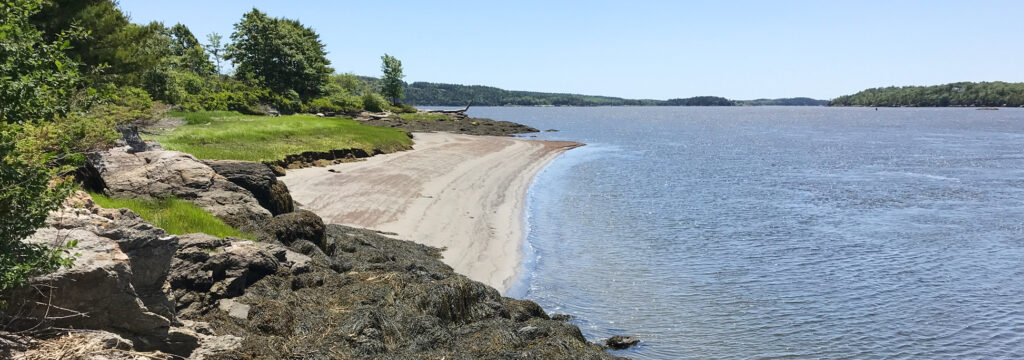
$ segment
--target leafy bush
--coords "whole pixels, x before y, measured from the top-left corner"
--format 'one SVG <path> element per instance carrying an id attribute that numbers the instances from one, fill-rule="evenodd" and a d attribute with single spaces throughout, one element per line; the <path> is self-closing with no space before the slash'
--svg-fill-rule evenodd
<path id="1" fill-rule="evenodd" d="M 148 119 L 153 117 L 153 105 L 152 100 L 147 92 L 143 89 L 132 87 L 120 87 L 112 91 L 110 98 L 105 102 L 94 107 L 89 111 L 88 115 L 102 120 L 106 123 L 113 124 L 121 124 L 143 119 Z"/>
<path id="2" fill-rule="evenodd" d="M 326 112 L 339 112 L 344 111 L 342 107 L 336 104 L 329 99 L 325 97 L 321 97 L 312 100 L 307 103 L 306 107 L 306 111 L 311 113 Z"/>
<path id="3" fill-rule="evenodd" d="M 373 93 L 365 93 L 362 98 L 363 108 L 368 111 L 375 112 L 381 112 L 389 107 L 389 103 L 384 97 L 379 94 Z"/>
<path id="4" fill-rule="evenodd" d="M 410 105 L 406 104 L 399 103 L 391 106 L 391 110 L 397 113 L 417 113 L 418 109 Z"/>

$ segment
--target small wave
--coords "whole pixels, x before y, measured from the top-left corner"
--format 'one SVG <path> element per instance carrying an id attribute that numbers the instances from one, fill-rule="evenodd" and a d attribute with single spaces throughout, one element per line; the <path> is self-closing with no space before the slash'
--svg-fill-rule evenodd
<path id="1" fill-rule="evenodd" d="M 960 179 L 956 178 L 937 175 L 928 174 L 911 172 L 894 172 L 884 171 L 882 172 L 876 172 L 875 175 L 893 175 L 907 177 L 923 178 L 935 180 L 947 181 L 960 182 Z"/>

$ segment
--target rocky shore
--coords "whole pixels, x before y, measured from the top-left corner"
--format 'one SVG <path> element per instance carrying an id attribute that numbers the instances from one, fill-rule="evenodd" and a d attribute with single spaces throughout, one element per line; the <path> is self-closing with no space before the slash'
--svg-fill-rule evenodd
<path id="1" fill-rule="evenodd" d="M 218 238 L 204 234 L 170 235 L 126 209 L 104 209 L 95 205 L 86 193 L 79 193 L 48 219 L 47 226 L 25 241 L 52 243 L 69 239 L 77 239 L 79 256 L 73 268 L 32 279 L 30 285 L 6 295 L 9 305 L 0 316 L 5 331 L 0 337 L 0 357 L 32 359 L 59 358 L 106 359 L 156 358 L 229 359 L 283 358 L 456 358 L 597 359 L 614 358 L 600 346 L 587 341 L 576 326 L 551 318 L 534 302 L 502 297 L 497 290 L 459 274 L 439 260 L 441 249 L 386 237 L 373 231 L 324 223 L 318 215 L 296 208 L 286 187 L 266 164 L 239 162 L 203 162 L 187 154 L 162 149 L 153 143 L 124 146 L 89 155 L 90 166 L 80 174 L 90 188 L 119 197 L 158 198 L 172 196 L 190 201 L 232 225 L 258 235 L 259 242 L 234 238 Z"/>
<path id="2" fill-rule="evenodd" d="M 458 134 L 476 135 L 507 136 L 526 133 L 539 132 L 539 130 L 526 125 L 505 121 L 501 121 L 485 118 L 475 118 L 467 116 L 464 112 L 452 112 L 443 114 L 448 120 L 427 121 L 415 120 L 407 120 L 396 114 L 378 114 L 364 113 L 354 117 L 355 120 L 367 125 L 383 127 L 396 127 L 412 132 L 446 132 Z"/>

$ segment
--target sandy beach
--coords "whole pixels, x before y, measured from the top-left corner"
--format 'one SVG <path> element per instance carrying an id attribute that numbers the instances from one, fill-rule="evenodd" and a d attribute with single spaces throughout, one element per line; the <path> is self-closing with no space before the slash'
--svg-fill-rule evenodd
<path id="1" fill-rule="evenodd" d="M 414 133 L 415 150 L 372 157 L 364 161 L 329 166 L 291 170 L 281 180 L 285 182 L 295 200 L 329 222 L 396 233 L 396 237 L 446 249 L 443 260 L 458 272 L 503 291 L 511 285 L 522 261 L 523 219 L 525 195 L 532 180 L 539 170 L 560 154 L 582 144 L 571 142 L 534 141 L 508 137 L 475 136 L 444 133 Z"/>

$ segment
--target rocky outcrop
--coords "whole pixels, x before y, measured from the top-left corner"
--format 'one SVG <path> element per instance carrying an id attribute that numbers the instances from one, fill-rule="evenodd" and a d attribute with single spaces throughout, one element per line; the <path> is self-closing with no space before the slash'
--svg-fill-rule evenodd
<path id="1" fill-rule="evenodd" d="M 263 229 L 265 235 L 263 240 L 268 241 L 277 241 L 286 245 L 291 245 L 297 241 L 302 240 L 308 241 L 317 246 L 320 250 L 328 251 L 328 247 L 325 234 L 325 225 L 322 219 L 314 213 L 306 210 L 301 210 L 277 216 L 270 220 Z"/>
<path id="2" fill-rule="evenodd" d="M 36 243 L 57 244 L 77 239 L 78 245 L 74 250 L 81 255 L 76 259 L 74 267 L 32 279 L 31 285 L 13 293 L 9 298 L 17 300 L 7 308 L 6 316 L 25 319 L 25 323 L 15 324 L 14 329 L 34 327 L 41 318 L 51 326 L 101 329 L 143 338 L 158 339 L 165 335 L 170 327 L 174 309 L 168 298 L 161 293 L 169 266 L 178 239 L 144 222 L 131 211 L 101 209 L 93 205 L 87 194 L 80 193 L 68 201 L 69 205 L 48 218 L 47 225 L 25 241 Z M 138 266 L 139 272 L 134 271 L 133 265 Z"/>
<path id="3" fill-rule="evenodd" d="M 474 135 L 509 136 L 517 134 L 539 132 L 538 129 L 526 125 L 505 121 L 500 121 L 484 118 L 472 118 L 463 113 L 449 113 L 440 114 L 447 117 L 434 120 L 408 120 L 394 114 L 381 115 L 366 113 L 355 116 L 355 120 L 367 125 L 383 127 L 394 127 L 413 132 L 445 132 Z"/>
<path id="4" fill-rule="evenodd" d="M 293 211 L 293 202 L 287 187 L 284 183 L 277 180 L 277 176 L 269 166 L 262 163 L 228 160 L 203 160 L 205 164 L 211 167 L 215 172 L 252 193 L 261 205 L 275 215 L 285 214 Z"/>
<path id="5" fill-rule="evenodd" d="M 303 255 L 295 253 L 282 246 L 240 239 L 228 238 L 223 239 L 203 234 L 181 235 L 178 249 L 171 267 L 169 277 L 170 288 L 180 316 L 186 317 L 202 315 L 221 305 L 220 300 L 233 298 L 242 295 L 247 287 L 265 277 L 282 271 L 287 274 L 296 274 L 310 271 L 311 259 Z"/>
<path id="6" fill-rule="evenodd" d="M 238 359 L 257 358 L 271 354 L 281 358 L 499 358 L 566 359 L 595 359 L 614 358 L 597 345 L 587 342 L 577 327 L 566 322 L 551 320 L 536 303 L 503 297 L 494 289 L 455 273 L 438 259 L 440 250 L 419 244 L 387 238 L 372 231 L 327 224 L 326 235 L 329 251 L 322 254 L 330 259 L 348 264 L 347 269 L 336 271 L 318 264 L 308 272 L 298 274 L 282 272 L 267 276 L 253 284 L 221 309 L 207 312 L 195 319 L 210 323 L 215 331 L 244 338 L 240 347 L 227 358 Z M 248 307 L 243 317 L 239 303 Z"/>
<path id="7" fill-rule="evenodd" d="M 48 217 L 46 226 L 24 241 L 56 245 L 73 240 L 78 242 L 74 250 L 77 255 L 73 267 L 30 279 L 29 285 L 6 294 L 10 304 L 1 315 L 8 331 L 51 328 L 90 329 L 88 337 L 78 333 L 71 334 L 73 345 L 61 344 L 62 356 L 79 351 L 116 354 L 139 350 L 144 351 L 156 350 L 179 356 L 188 356 L 203 348 L 205 354 L 223 354 L 233 341 L 237 347 L 241 339 L 204 333 L 196 329 L 207 327 L 204 323 L 179 321 L 172 300 L 167 292 L 172 259 L 177 251 L 179 238 L 149 224 L 127 209 L 104 209 L 95 205 L 87 194 L 81 192 L 66 201 L 64 207 Z M 69 341 L 66 337 L 49 340 L 34 349 L 44 359 L 47 355 L 46 345 Z"/>
<path id="8" fill-rule="evenodd" d="M 214 170 L 191 155 L 174 151 L 146 151 L 130 153 L 127 146 L 96 153 L 89 154 L 89 172 L 99 177 L 99 181 L 92 182 L 102 184 L 104 192 L 111 196 L 131 198 L 158 198 L 175 197 L 188 200 L 221 219 L 226 223 L 247 232 L 255 232 L 272 216 L 269 210 L 262 207 L 252 193 L 219 175 Z"/>

